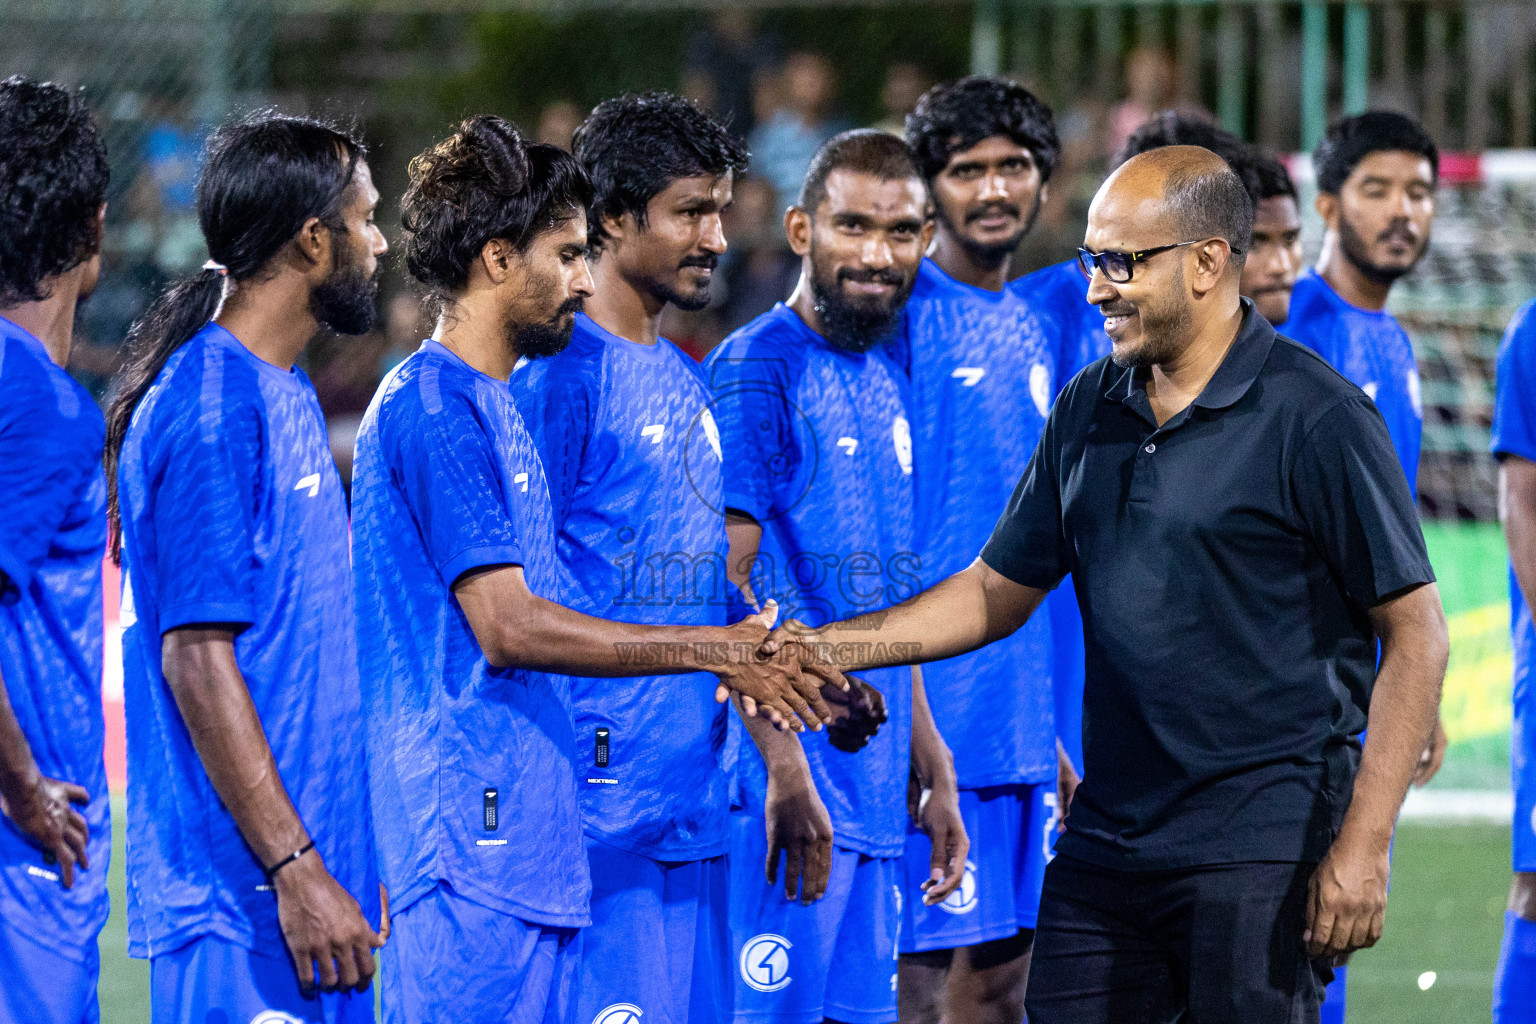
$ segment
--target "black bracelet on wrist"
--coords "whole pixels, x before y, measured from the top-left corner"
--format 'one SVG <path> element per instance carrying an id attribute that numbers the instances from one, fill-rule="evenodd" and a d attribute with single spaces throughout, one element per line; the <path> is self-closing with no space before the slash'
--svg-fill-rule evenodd
<path id="1" fill-rule="evenodd" d="M 315 848 L 316 844 L 312 839 L 299 849 L 264 870 L 265 878 L 270 884 L 274 879 L 276 874 L 284 867 L 297 860 L 306 853 Z"/>

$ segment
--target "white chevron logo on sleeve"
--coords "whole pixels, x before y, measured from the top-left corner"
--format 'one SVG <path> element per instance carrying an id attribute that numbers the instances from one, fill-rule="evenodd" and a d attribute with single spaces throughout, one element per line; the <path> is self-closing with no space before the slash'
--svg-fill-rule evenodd
<path id="1" fill-rule="evenodd" d="M 317 495 L 321 481 L 321 477 L 319 473 L 315 473 L 304 477 L 297 482 L 293 489 L 298 490 L 308 489 L 308 496 L 313 497 Z"/>
<path id="2" fill-rule="evenodd" d="M 852 456 L 858 444 L 858 440 L 851 437 L 841 437 L 836 443 L 837 446 L 844 449 L 847 455 Z"/>
<path id="3" fill-rule="evenodd" d="M 962 366 L 956 368 L 951 375 L 954 379 L 960 379 L 965 387 L 974 387 L 986 373 L 986 367 L 972 367 Z"/>
<path id="4" fill-rule="evenodd" d="M 528 489 L 528 481 L 529 477 L 527 472 L 519 472 L 513 476 L 514 483 L 521 485 L 520 489 L 521 493 L 526 493 Z"/>
<path id="5" fill-rule="evenodd" d="M 650 437 L 652 444 L 660 444 L 662 440 L 665 429 L 665 424 L 652 424 L 644 427 L 641 432 L 642 437 Z"/>

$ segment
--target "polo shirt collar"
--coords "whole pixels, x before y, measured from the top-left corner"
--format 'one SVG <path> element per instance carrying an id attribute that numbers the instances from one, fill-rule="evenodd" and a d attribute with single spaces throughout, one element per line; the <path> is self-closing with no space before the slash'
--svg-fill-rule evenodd
<path id="1" fill-rule="evenodd" d="M 1246 394 L 1266 362 L 1278 334 L 1263 316 L 1257 313 L 1251 300 L 1245 297 L 1240 299 L 1243 318 L 1234 342 L 1214 375 L 1191 406 L 1211 410 L 1229 408 Z M 1106 393 L 1105 398 L 1138 408 L 1145 402 L 1146 371 L 1128 366 Z"/>

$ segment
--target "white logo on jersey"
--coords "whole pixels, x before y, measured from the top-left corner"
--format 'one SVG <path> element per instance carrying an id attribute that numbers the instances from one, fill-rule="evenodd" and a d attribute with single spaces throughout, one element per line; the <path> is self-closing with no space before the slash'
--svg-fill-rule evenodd
<path id="1" fill-rule="evenodd" d="M 1411 406 L 1416 417 L 1422 419 L 1423 414 L 1422 407 L 1421 382 L 1416 368 L 1411 368 L 1407 371 L 1406 384 Z"/>
<path id="2" fill-rule="evenodd" d="M 964 915 L 975 911 L 978 906 L 975 874 L 977 869 L 974 862 L 967 860 L 960 885 L 939 904 L 939 908 L 952 915 Z"/>
<path id="3" fill-rule="evenodd" d="M 528 489 L 528 474 L 525 472 L 518 472 L 513 479 L 513 483 L 521 485 L 520 489 L 521 493 L 526 493 Z"/>
<path id="4" fill-rule="evenodd" d="M 302 1019 L 282 1011 L 268 1009 L 260 1011 L 251 1019 L 250 1024 L 305 1024 Z"/>
<path id="5" fill-rule="evenodd" d="M 912 475 L 912 441 L 909 423 L 905 417 L 896 416 L 892 424 L 892 437 L 896 455 L 902 471 L 904 475 Z"/>
<path id="6" fill-rule="evenodd" d="M 1050 369 L 1044 363 L 1036 363 L 1031 369 L 1029 377 L 1029 385 L 1031 396 L 1038 411 L 1042 417 L 1047 417 L 1050 409 L 1051 375 Z"/>
<path id="7" fill-rule="evenodd" d="M 1374 382 L 1368 382 L 1362 386 L 1362 391 L 1374 402 L 1379 391 L 1379 383 Z"/>
<path id="8" fill-rule="evenodd" d="M 742 948 L 739 959 L 739 967 L 742 978 L 750 988 L 760 992 L 773 992 L 783 989 L 790 983 L 788 950 L 793 946 L 788 940 L 777 934 L 766 933 L 751 937 Z"/>
<path id="9" fill-rule="evenodd" d="M 60 875 L 56 872 L 51 871 L 28 864 L 25 869 L 27 874 L 30 876 L 42 878 L 50 882 L 56 883 L 60 881 Z"/>
<path id="10" fill-rule="evenodd" d="M 297 482 L 293 490 L 303 490 L 308 488 L 308 497 L 315 497 L 318 493 L 321 481 L 321 477 L 319 473 L 315 473 L 304 477 Z"/>
<path id="11" fill-rule="evenodd" d="M 710 411 L 706 409 L 701 412 L 700 420 L 710 447 L 716 456 L 723 462 L 721 443 L 718 427 Z"/>
<path id="12" fill-rule="evenodd" d="M 594 1018 L 592 1024 L 635 1024 L 643 1015 L 643 1011 L 633 1003 L 617 1003 L 601 1009 Z"/>
<path id="13" fill-rule="evenodd" d="M 665 424 L 652 424 L 644 427 L 641 432 L 642 437 L 650 437 L 652 444 L 661 444 L 665 429 Z"/>
<path id="14" fill-rule="evenodd" d="M 962 366 L 955 369 L 951 374 L 952 378 L 960 379 L 965 387 L 974 387 L 986 373 L 986 367 L 970 367 Z"/>
<path id="15" fill-rule="evenodd" d="M 125 563 L 122 572 L 122 588 L 119 618 L 119 625 L 121 629 L 126 629 L 135 624 L 137 620 L 129 574 Z"/>
<path id="16" fill-rule="evenodd" d="M 852 456 L 858 444 L 858 440 L 850 437 L 842 437 L 837 440 L 836 445 L 841 448 L 844 448 L 847 455 Z"/>

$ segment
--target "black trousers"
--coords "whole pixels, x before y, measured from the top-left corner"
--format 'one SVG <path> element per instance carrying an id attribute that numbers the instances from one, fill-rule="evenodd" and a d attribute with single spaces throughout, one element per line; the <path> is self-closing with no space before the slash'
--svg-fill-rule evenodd
<path id="1" fill-rule="evenodd" d="M 1046 870 L 1026 1000 L 1029 1024 L 1315 1024 L 1332 969 L 1321 960 L 1309 960 L 1303 947 L 1307 886 L 1314 864 L 1260 862 L 1228 864 L 1173 871 L 1114 871 L 1058 855 Z"/>

